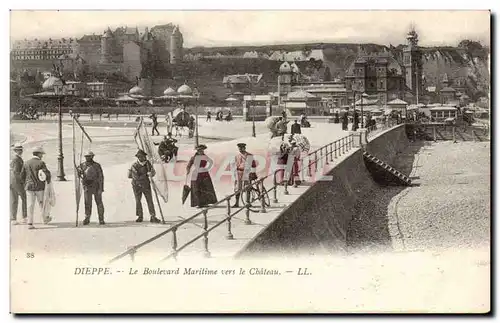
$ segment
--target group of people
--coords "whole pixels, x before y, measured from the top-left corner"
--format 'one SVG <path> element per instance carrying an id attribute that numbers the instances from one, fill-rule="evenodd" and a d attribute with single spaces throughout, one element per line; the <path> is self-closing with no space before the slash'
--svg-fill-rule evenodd
<path id="1" fill-rule="evenodd" d="M 10 185 L 11 197 L 11 219 L 15 224 L 22 223 L 28 224 L 30 229 L 34 229 L 34 209 L 36 202 L 42 209 L 46 185 L 51 184 L 51 173 L 42 159 L 45 153 L 41 147 L 33 149 L 33 157 L 25 163 L 22 158 L 23 149 L 22 145 L 16 144 L 14 148 L 14 157 L 11 162 L 11 181 Z M 106 224 L 104 216 L 105 210 L 102 197 L 104 190 L 104 173 L 100 164 L 94 160 L 95 155 L 91 150 L 84 154 L 85 161 L 77 166 L 77 175 L 81 180 L 84 198 L 84 208 L 85 216 L 83 220 L 83 225 L 89 225 L 91 220 L 93 199 L 97 207 L 98 222 L 101 226 Z M 146 200 L 151 223 L 161 223 L 156 216 L 155 206 L 153 202 L 152 178 L 156 175 L 155 169 L 144 150 L 139 149 L 135 155 L 137 159 L 128 170 L 128 178 L 130 179 L 135 199 L 136 211 L 136 222 L 144 222 L 144 216 L 142 201 L 142 195 Z M 205 153 L 207 146 L 202 144 L 196 147 L 196 152 L 190 159 L 186 168 L 186 180 L 193 169 L 190 180 L 191 188 L 191 207 L 204 207 L 217 202 L 215 189 L 208 171 L 198 171 L 202 169 L 209 169 L 214 162 Z M 238 192 L 250 182 L 257 179 L 256 170 L 256 162 L 251 153 L 247 152 L 245 143 L 238 143 L 237 146 L 239 151 L 233 160 L 234 179 L 234 191 Z M 160 151 L 172 149 L 176 141 L 170 133 L 159 146 Z M 22 203 L 22 220 L 17 218 L 19 197 Z M 240 194 L 237 193 L 234 206 L 238 208 Z M 52 219 L 44 216 L 42 223 L 46 224 Z"/>
<path id="2" fill-rule="evenodd" d="M 213 183 L 209 171 L 203 171 L 199 172 L 198 170 L 202 169 L 206 170 L 211 168 L 214 162 L 205 153 L 207 146 L 203 144 L 196 146 L 196 153 L 190 159 L 186 168 L 186 183 L 191 172 L 190 182 L 191 194 L 191 207 L 205 207 L 211 204 L 217 203 L 217 198 Z M 231 168 L 234 172 L 234 182 L 235 202 L 233 207 L 239 207 L 239 202 L 241 190 L 251 182 L 257 180 L 256 168 L 257 166 L 256 161 L 251 153 L 247 152 L 245 143 L 237 143 L 238 151 L 232 162 Z M 191 173 L 192 168 L 195 170 Z"/>
<path id="3" fill-rule="evenodd" d="M 46 194 L 46 185 L 50 185 L 51 181 L 51 173 L 42 159 L 45 153 L 42 147 L 35 148 L 32 152 L 32 157 L 28 161 L 24 162 L 22 155 L 24 150 L 22 144 L 15 144 L 13 149 L 14 151 L 14 156 L 10 164 L 10 181 L 11 221 L 15 224 L 28 224 L 30 230 L 35 228 L 33 224 L 34 216 L 35 204 L 38 204 L 43 211 L 44 206 L 44 202 L 47 198 Z M 19 199 L 21 199 L 22 218 L 18 220 L 18 207 Z M 42 212 L 43 222 L 48 223 L 51 219 L 49 215 Z"/>
<path id="4" fill-rule="evenodd" d="M 216 112 L 216 121 L 227 121 L 229 122 L 233 120 L 232 112 L 228 110 L 228 114 L 224 117 L 222 110 L 220 110 Z M 211 122 L 211 118 L 212 114 L 211 111 L 207 111 L 207 117 L 206 121 L 209 122 Z"/>

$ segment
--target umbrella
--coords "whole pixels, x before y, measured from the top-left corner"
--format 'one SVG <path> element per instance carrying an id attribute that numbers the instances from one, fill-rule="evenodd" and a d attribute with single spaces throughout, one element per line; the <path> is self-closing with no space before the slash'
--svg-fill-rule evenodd
<path id="1" fill-rule="evenodd" d="M 300 134 L 294 134 L 293 136 L 293 140 L 295 140 L 297 144 L 297 145 L 301 150 L 303 152 L 308 152 L 310 149 L 311 148 L 309 140 L 304 135 Z M 288 139 L 292 136 L 290 134 L 287 139 Z"/>
<path id="2" fill-rule="evenodd" d="M 186 181 L 183 187 L 182 194 L 182 204 L 184 204 L 186 200 L 189 195 L 191 190 L 190 186 L 187 185 L 187 175 L 186 177 Z"/>

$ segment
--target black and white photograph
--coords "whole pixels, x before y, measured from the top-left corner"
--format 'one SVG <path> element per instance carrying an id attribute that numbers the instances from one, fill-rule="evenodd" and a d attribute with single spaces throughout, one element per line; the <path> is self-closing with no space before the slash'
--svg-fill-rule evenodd
<path id="1" fill-rule="evenodd" d="M 344 11 L 124 10 L 11 10 L 9 51 L 10 189 L 10 312 L 14 314 L 47 313 L 486 313 L 491 311 L 491 107 L 491 13 L 487 10 Z"/>

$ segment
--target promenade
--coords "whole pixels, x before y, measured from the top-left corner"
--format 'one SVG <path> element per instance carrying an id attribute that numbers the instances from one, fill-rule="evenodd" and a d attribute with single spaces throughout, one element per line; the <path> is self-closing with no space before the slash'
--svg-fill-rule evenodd
<path id="1" fill-rule="evenodd" d="M 127 171 L 134 159 L 136 148 L 133 138 L 134 128 L 99 127 L 85 126 L 93 140 L 92 149 L 96 154 L 95 160 L 102 164 L 105 177 L 105 191 L 103 195 L 106 225 L 98 226 L 95 204 L 90 226 L 82 226 L 83 212 L 83 196 L 80 205 L 80 227 L 75 227 L 76 207 L 72 169 L 71 142 L 71 128 L 66 121 L 63 128 L 66 182 L 55 182 L 56 199 L 57 203 L 53 210 L 54 219 L 49 225 L 35 224 L 38 230 L 27 230 L 27 226 L 20 225 L 12 226 L 11 245 L 13 253 L 24 252 L 27 248 L 51 257 L 69 257 L 73 254 L 88 255 L 89 259 L 94 255 L 113 257 L 127 249 L 163 231 L 173 224 L 200 211 L 199 209 L 190 207 L 189 200 L 182 206 L 181 201 L 181 192 L 184 181 L 186 162 L 193 153 L 193 140 L 183 136 L 179 143 L 179 158 L 174 171 L 180 180 L 169 180 L 169 202 L 161 203 L 166 224 L 135 223 L 135 202 Z M 251 122 L 235 121 L 231 123 L 207 122 L 203 119 L 200 123 L 200 143 L 205 143 L 208 147 L 206 154 L 217 162 L 237 153 L 236 142 L 247 142 L 247 150 L 256 155 L 266 155 L 269 135 L 262 122 L 256 124 L 257 136 L 251 138 Z M 216 250 L 214 256 L 224 257 L 232 255 L 271 221 L 298 196 L 308 187 L 303 186 L 298 188 L 289 187 L 290 195 L 283 195 L 283 186 L 278 189 L 279 203 L 271 205 L 267 213 L 250 213 L 252 225 L 244 224 L 245 216 L 244 211 L 235 216 L 232 225 L 235 240 L 226 241 L 227 227 L 222 225 L 210 234 L 210 250 Z M 57 173 L 56 163 L 57 151 L 57 126 L 49 123 L 13 123 L 11 129 L 14 134 L 27 136 L 24 158 L 29 158 L 31 148 L 35 145 L 43 144 L 47 153 L 45 160 L 53 174 Z M 318 123 L 302 131 L 311 141 L 311 151 L 349 134 L 341 129 L 341 124 Z M 166 255 L 170 250 L 171 238 L 157 240 L 139 253 L 138 257 L 153 253 L 158 257 L 159 250 Z M 183 227 L 178 233 L 179 245 L 202 231 L 201 219 Z M 214 185 L 219 200 L 233 193 L 233 184 L 228 176 L 226 180 L 218 181 L 214 179 Z M 227 213 L 225 206 L 210 211 L 208 215 L 210 224 L 223 219 Z M 204 255 L 197 247 L 187 248 L 184 254 Z M 272 187 L 272 179 L 265 180 L 266 187 Z M 144 212 L 147 216 L 147 204 L 143 201 Z M 259 177 L 267 175 L 265 170 L 261 170 Z M 224 139 L 216 140 L 220 134 Z M 156 136 L 154 140 L 159 141 L 161 137 Z M 156 207 L 157 217 L 161 215 Z M 41 219 L 36 212 L 35 219 Z M 195 245 L 201 246 L 201 241 Z M 259 206 L 255 203 L 257 211 Z"/>

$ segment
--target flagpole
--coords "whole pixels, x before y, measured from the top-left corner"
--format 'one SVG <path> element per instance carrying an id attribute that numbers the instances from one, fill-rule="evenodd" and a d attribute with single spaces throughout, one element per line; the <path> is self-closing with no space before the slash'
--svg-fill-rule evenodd
<path id="1" fill-rule="evenodd" d="M 76 221 L 75 226 L 78 227 L 78 220 L 79 216 L 78 212 L 79 206 L 79 199 L 77 196 L 77 179 L 78 175 L 76 165 L 75 141 L 75 119 L 73 115 L 72 121 L 73 119 L 72 126 L 72 130 L 73 138 L 72 142 L 73 158 L 74 171 L 75 191 L 76 211 Z"/>
<path id="2" fill-rule="evenodd" d="M 153 178 L 151 176 L 152 187 L 153 185 L 153 190 L 155 194 L 155 196 L 159 211 L 160 211 L 160 215 L 162 219 L 162 224 L 166 224 L 163 214 L 159 199 L 158 197 L 157 188 Z M 141 127 L 143 126 L 143 117 L 141 117 L 139 126 L 137 130 L 137 136 L 139 139 L 142 151 L 143 150 L 145 150 L 145 146 L 141 136 L 139 132 Z M 154 167 L 152 161 L 150 166 Z M 148 135 L 146 130 L 146 132 L 145 131 L 147 137 Z"/>

